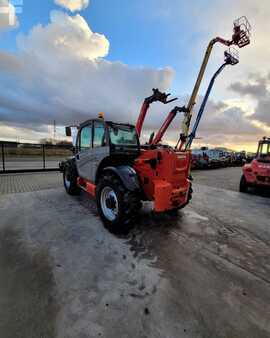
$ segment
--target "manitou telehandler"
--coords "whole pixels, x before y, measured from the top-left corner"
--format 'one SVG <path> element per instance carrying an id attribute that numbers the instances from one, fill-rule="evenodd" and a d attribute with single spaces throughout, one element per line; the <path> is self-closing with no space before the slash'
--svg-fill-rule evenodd
<path id="1" fill-rule="evenodd" d="M 146 114 L 151 104 L 158 101 L 164 104 L 177 100 L 168 98 L 170 94 L 162 93 L 157 89 L 153 89 L 153 95 L 145 99 L 135 126 L 128 124 L 116 123 L 109 121 L 105 121 L 103 117 L 86 121 L 77 127 L 78 131 L 75 145 L 74 156 L 66 161 L 60 164 L 65 188 L 69 194 L 77 194 L 82 189 L 96 198 L 99 214 L 106 226 L 115 231 L 126 225 L 136 214 L 142 205 L 141 201 L 153 201 L 155 212 L 165 212 L 177 210 L 188 204 L 191 198 L 192 190 L 190 177 L 191 155 L 190 148 L 210 92 L 216 77 L 227 64 L 233 65 L 238 62 L 237 55 L 230 50 L 225 53 L 225 62 L 214 75 L 210 83 L 191 133 L 188 133 L 192 115 L 192 111 L 205 70 L 214 44 L 218 42 L 227 46 L 236 45 L 241 48 L 250 43 L 250 25 L 244 16 L 234 22 L 233 35 L 231 41 L 218 37 L 210 41 L 194 88 L 187 107 L 175 107 L 171 111 L 156 135 L 152 134 L 148 143 L 141 145 L 139 140 Z M 161 143 L 162 137 L 175 117 L 177 113 L 183 113 L 183 130 L 175 147 L 168 146 Z M 66 135 L 71 136 L 71 127 L 66 127 Z"/>
<path id="2" fill-rule="evenodd" d="M 240 192 L 248 192 L 249 187 L 255 187 L 263 189 L 270 189 L 270 138 L 264 137 L 258 144 L 258 148 L 256 156 L 251 163 L 245 164 L 242 169 L 243 173 L 242 178 L 241 176 L 240 184 L 239 188 Z"/>

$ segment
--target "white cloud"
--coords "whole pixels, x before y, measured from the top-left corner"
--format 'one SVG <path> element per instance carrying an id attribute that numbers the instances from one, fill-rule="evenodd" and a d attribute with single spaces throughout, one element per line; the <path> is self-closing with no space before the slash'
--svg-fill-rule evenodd
<path id="1" fill-rule="evenodd" d="M 51 15 L 51 22 L 46 26 L 39 25 L 34 27 L 28 35 L 20 35 L 17 40 L 18 50 L 16 54 L 0 52 L 0 68 L 2 72 L 0 87 L 0 121 L 11 124 L 22 123 L 43 124 L 49 124 L 56 120 L 58 125 L 62 125 L 77 122 L 96 117 L 99 111 L 104 111 L 107 119 L 129 122 L 134 122 L 139 112 L 140 105 L 144 98 L 151 94 L 152 87 L 158 87 L 162 90 L 167 90 L 171 85 L 174 73 L 171 68 L 157 69 L 138 67 L 130 67 L 120 62 L 111 62 L 103 58 L 109 52 L 109 42 L 104 35 L 93 33 L 87 23 L 80 15 L 70 16 L 62 12 L 54 11 Z"/>
<path id="2" fill-rule="evenodd" d="M 72 12 L 76 11 L 80 11 L 88 7 L 89 3 L 89 0 L 55 0 L 55 2 L 56 4 L 65 8 L 71 11 Z"/>
<path id="3" fill-rule="evenodd" d="M 254 73 L 249 75 L 249 80 L 244 82 L 235 82 L 230 85 L 230 89 L 244 97 L 248 96 L 253 99 L 256 103 L 254 115 L 253 113 L 251 117 L 261 123 L 264 128 L 270 129 L 270 113 L 269 115 L 270 107 L 270 73 L 264 76 Z"/>
<path id="4" fill-rule="evenodd" d="M 33 126 L 29 125 L 21 124 L 22 125 L 15 124 L 17 125 L 9 124 L 11 125 L 2 124 L 0 121 L 1 139 L 2 140 L 11 141 L 26 142 L 30 142 L 37 141 L 41 139 L 46 138 L 49 136 L 52 137 L 53 135 L 53 131 L 46 125 Z"/>
<path id="5" fill-rule="evenodd" d="M 104 35 L 92 32 L 84 18 L 78 14 L 74 16 L 70 16 L 65 13 L 58 11 L 52 11 L 50 16 L 51 22 L 48 26 L 36 25 L 28 35 L 19 35 L 18 39 L 18 47 L 20 51 L 33 57 L 37 57 L 42 62 L 55 62 L 56 58 L 59 62 L 63 58 L 71 57 L 86 58 L 90 60 L 93 60 L 99 57 L 103 57 L 107 55 L 109 50 L 109 42 Z"/>
<path id="6" fill-rule="evenodd" d="M 0 29 L 9 29 L 16 28 L 18 25 L 19 24 L 18 19 L 16 15 L 16 11 L 14 6 L 13 6 L 9 0 L 0 0 Z"/>

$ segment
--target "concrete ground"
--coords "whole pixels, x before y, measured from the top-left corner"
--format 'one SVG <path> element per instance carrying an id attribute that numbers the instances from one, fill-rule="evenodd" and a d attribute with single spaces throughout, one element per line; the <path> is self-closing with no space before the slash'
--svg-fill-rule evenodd
<path id="1" fill-rule="evenodd" d="M 14 174 L 0 174 L 0 195 L 3 194 L 16 193 L 36 191 L 58 187 L 62 187 L 62 175 L 58 172 L 42 172 L 38 173 L 34 173 Z"/>
<path id="2" fill-rule="evenodd" d="M 218 188 L 220 188 L 239 192 L 239 186 L 240 180 L 242 173 L 242 167 L 230 167 L 228 168 L 223 168 L 207 170 L 193 170 L 192 174 L 194 181 L 200 184 Z"/>
<path id="3" fill-rule="evenodd" d="M 0 175 L 0 194 L 10 193 L 15 192 L 27 192 L 40 190 L 63 186 L 62 185 L 62 175 L 58 172 L 43 172 L 41 173 L 10 174 L 4 175 Z M 229 190 L 238 191 L 241 176 L 241 172 L 242 172 L 240 167 L 234 167 L 230 168 L 224 168 L 212 170 L 196 170 L 191 173 L 194 179 L 194 183 L 196 183 L 213 187 L 221 188 Z"/>
<path id="4" fill-rule="evenodd" d="M 23 176 L 22 180 L 30 192 L 2 194 L 0 200 L 0 337 L 10 338 L 39 337 L 47 338 L 124 337 L 158 337 L 253 338 L 270 336 L 270 260 L 269 256 L 270 240 L 270 199 L 198 184 L 198 175 L 195 179 L 193 202 L 176 216 L 156 216 L 151 213 L 149 205 L 145 205 L 130 233 L 126 235 L 116 236 L 104 229 L 96 213 L 95 203 L 83 193 L 78 197 L 69 197 L 62 189 L 60 175 L 51 173 L 56 188 L 33 191 L 30 177 Z M 4 176 L 0 176 L 0 188 L 3 184 Z M 44 176 L 41 189 L 46 187 Z"/>

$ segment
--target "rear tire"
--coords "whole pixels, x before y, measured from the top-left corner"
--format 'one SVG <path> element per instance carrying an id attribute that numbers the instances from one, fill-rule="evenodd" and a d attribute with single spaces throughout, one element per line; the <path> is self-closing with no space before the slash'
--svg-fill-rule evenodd
<path id="1" fill-rule="evenodd" d="M 190 185 L 189 189 L 187 202 L 180 207 L 179 209 L 182 209 L 189 204 L 192 198 L 193 189 L 192 187 L 192 183 L 190 183 Z"/>
<path id="2" fill-rule="evenodd" d="M 71 195 L 77 195 L 80 193 L 80 189 L 77 184 L 77 180 L 78 176 L 77 170 L 74 163 L 69 163 L 64 166 L 63 175 L 63 182 L 66 192 Z"/>
<path id="3" fill-rule="evenodd" d="M 243 174 L 240 181 L 239 190 L 239 191 L 243 193 L 247 193 L 248 191 L 249 186 L 244 175 Z"/>
<path id="4" fill-rule="evenodd" d="M 137 193 L 127 190 L 121 181 L 114 175 L 106 174 L 100 178 L 96 190 L 96 198 L 98 211 L 101 218 L 104 224 L 111 232 L 116 233 L 126 231 L 130 228 L 128 226 L 137 214 L 142 205 L 139 197 L 139 193 Z"/>

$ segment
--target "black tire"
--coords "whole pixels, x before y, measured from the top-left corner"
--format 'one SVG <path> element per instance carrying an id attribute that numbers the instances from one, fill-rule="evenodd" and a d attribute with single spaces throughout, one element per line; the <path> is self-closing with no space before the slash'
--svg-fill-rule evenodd
<path id="1" fill-rule="evenodd" d="M 242 175 L 241 178 L 239 187 L 239 191 L 243 193 L 247 193 L 248 191 L 249 186 L 244 175 Z"/>
<path id="2" fill-rule="evenodd" d="M 76 168 L 75 163 L 68 163 L 64 166 L 63 173 L 63 182 L 66 192 L 71 195 L 77 195 L 80 193 L 80 189 L 77 184 L 78 173 Z"/>
<path id="3" fill-rule="evenodd" d="M 177 209 L 182 209 L 187 206 L 190 202 L 192 198 L 193 188 L 192 189 L 192 185 L 190 182 L 190 186 L 189 189 L 187 202 L 184 204 L 179 208 Z"/>
<path id="4" fill-rule="evenodd" d="M 134 218 L 137 214 L 142 205 L 139 192 L 134 192 L 127 190 L 119 178 L 112 174 L 107 173 L 109 174 L 105 174 L 99 179 L 96 190 L 96 199 L 98 211 L 101 218 L 106 228 L 107 228 L 114 233 L 118 233 L 129 230 L 129 225 Z M 109 196 L 106 200 L 106 203 L 104 201 L 105 196 L 108 191 L 110 191 Z"/>

